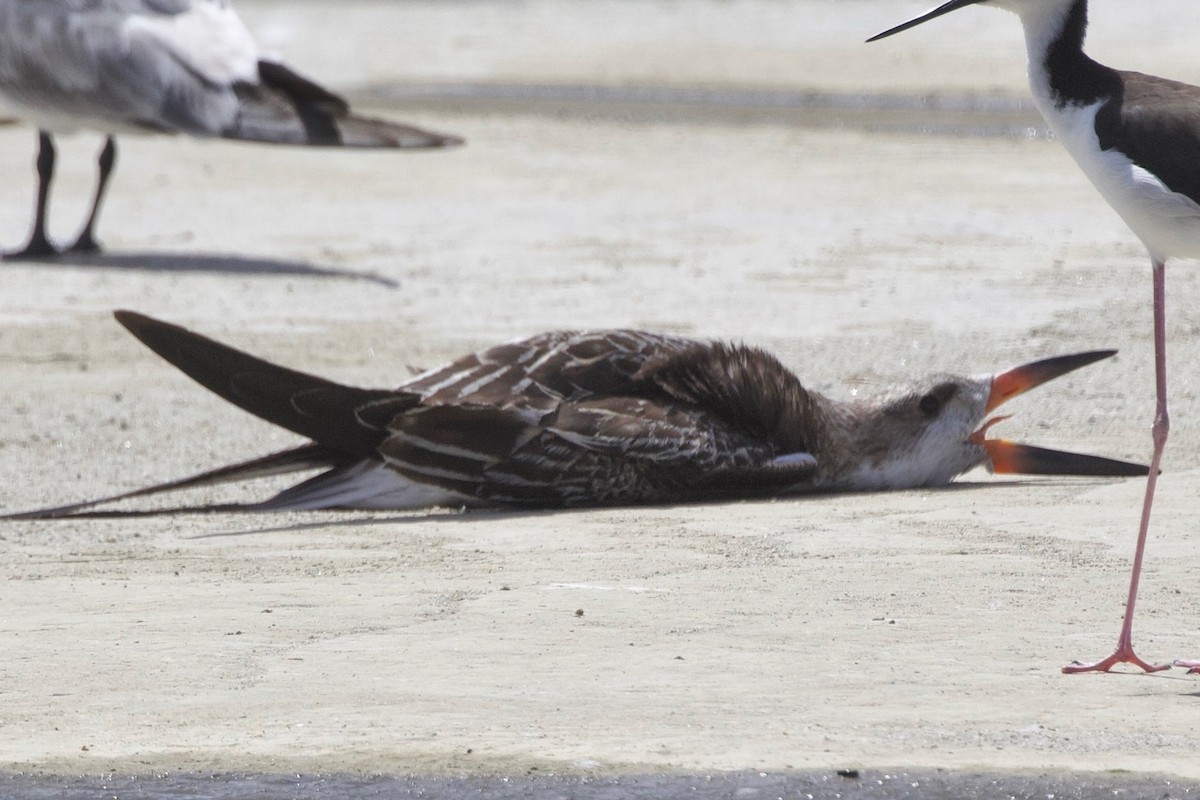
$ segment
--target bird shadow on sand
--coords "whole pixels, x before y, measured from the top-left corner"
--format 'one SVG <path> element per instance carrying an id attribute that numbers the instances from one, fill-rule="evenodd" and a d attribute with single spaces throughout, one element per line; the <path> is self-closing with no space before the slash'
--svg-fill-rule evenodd
<path id="1" fill-rule="evenodd" d="M 330 519 L 291 523 L 277 526 L 196 534 L 185 538 L 194 539 L 224 538 L 274 533 L 301 533 L 312 530 L 339 528 L 353 529 L 387 525 L 409 525 L 414 524 L 435 525 L 473 523 L 531 518 L 568 517 L 581 514 L 623 511 L 667 511 L 709 506 L 775 502 L 802 505 L 806 500 L 827 499 L 838 496 L 849 497 L 883 493 L 877 492 L 840 492 L 814 492 L 784 497 L 701 501 L 696 502 L 598 506 L 550 509 L 494 508 L 403 512 L 381 511 L 362 511 L 364 515 L 348 519 Z M 950 494 L 985 490 L 990 491 L 1024 488 L 1037 485 L 1064 485 L 1063 478 L 1030 478 L 1023 480 L 988 481 L 960 481 L 934 489 L 914 490 Z M 253 505 L 219 507 L 209 507 L 210 511 L 253 513 L 269 513 L 268 509 L 256 509 Z M 318 515 L 348 514 L 353 511 L 331 509 L 306 512 Z M 191 514 L 197 510 L 184 508 L 173 510 Z M 1080 478 L 1079 484 L 1095 482 Z M 152 512 L 146 515 L 157 515 L 165 512 Z"/>
<path id="2" fill-rule="evenodd" d="M 320 509 L 298 512 L 313 516 L 311 521 L 290 521 L 282 525 L 264 526 L 253 525 L 240 529 L 199 533 L 181 538 L 197 540 L 247 536 L 276 533 L 295 533 L 334 528 L 352 529 L 388 525 L 481 523 L 527 518 L 568 517 L 572 515 L 625 510 L 666 511 L 704 506 L 775 502 L 800 505 L 809 500 L 839 496 L 850 497 L 882 493 L 865 492 L 814 492 L 779 498 L 767 498 L 701 501 L 687 503 L 601 506 L 549 509 L 497 508 L 397 512 L 384 510 Z M 87 509 L 74 512 L 37 516 L 35 512 L 0 515 L 0 521 L 63 520 L 93 519 L 98 520 L 130 519 L 173 516 L 210 516 L 238 514 L 259 518 L 280 511 L 254 503 L 234 503 L 142 509 L 118 510 Z M 1059 478 L 994 481 L 960 481 L 934 489 L 917 490 L 949 495 L 981 490 L 994 491 L 1052 484 L 1060 486 L 1069 481 Z M 1081 478 L 1078 482 L 1094 485 L 1095 481 Z"/>
<path id="3" fill-rule="evenodd" d="M 392 289 L 400 287 L 398 281 L 370 272 L 341 269 L 300 261 L 217 253 L 175 253 L 144 251 L 134 252 L 61 255 L 43 259 L 21 259 L 21 261 L 36 262 L 41 266 L 169 273 L 189 273 L 323 278 L 368 282 Z"/>

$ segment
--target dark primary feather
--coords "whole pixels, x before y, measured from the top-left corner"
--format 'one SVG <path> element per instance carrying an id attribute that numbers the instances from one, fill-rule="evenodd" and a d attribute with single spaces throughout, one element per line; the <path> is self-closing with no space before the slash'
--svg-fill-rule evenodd
<path id="1" fill-rule="evenodd" d="M 317 444 L 309 444 L 249 460 L 232 464 L 179 479 L 109 496 L 21 513 L 0 516 L 0 519 L 42 519 L 75 515 L 101 504 L 142 497 L 162 492 L 202 487 L 310 470 L 344 467 L 351 462 L 352 457 L 331 451 Z"/>
<path id="2" fill-rule="evenodd" d="M 392 411 L 417 404 L 417 396 L 388 390 L 370 390 L 344 386 L 324 379 L 275 365 L 177 326 L 128 311 L 114 313 L 118 321 L 152 350 L 206 388 L 252 414 L 315 441 L 336 452 L 371 457 L 385 434 L 371 414 L 373 409 L 382 406 Z"/>

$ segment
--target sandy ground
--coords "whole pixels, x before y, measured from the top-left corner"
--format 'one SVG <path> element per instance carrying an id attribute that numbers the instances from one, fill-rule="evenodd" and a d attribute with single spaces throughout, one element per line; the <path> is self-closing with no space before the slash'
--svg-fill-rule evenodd
<path id="1" fill-rule="evenodd" d="M 1197 778 L 1198 675 L 1062 676 L 1061 664 L 1108 653 L 1121 618 L 1142 482 L 1134 480 L 1001 480 L 976 472 L 955 489 L 709 506 L 555 513 L 227 515 L 0 524 L 0 769 L 84 773 L 222 769 L 324 771 L 726 770 L 869 766 L 1156 771 Z M 504 109 L 436 98 L 383 113 L 468 136 L 469 148 L 417 155 L 305 152 L 161 139 L 127 139 L 101 230 L 110 255 L 69 265 L 0 264 L 0 512 L 106 494 L 284 446 L 289 437 L 207 395 L 143 348 L 108 317 L 126 306 L 194 327 L 275 360 L 348 382 L 387 386 L 419 367 L 504 338 L 554 327 L 635 326 L 747 340 L 777 350 L 810 385 L 842 396 L 930 370 L 989 372 L 1036 356 L 1115 346 L 1121 355 L 1014 402 L 1008 437 L 1128 458 L 1147 458 L 1153 390 L 1147 257 L 1056 144 L 1037 138 L 931 135 L 847 121 L 749 120 L 701 106 L 682 116 L 584 106 Z M 546 83 L 1024 97 L 1019 26 L 1001 13 L 973 9 L 891 43 L 858 43 L 920 7 L 905 2 L 546 0 L 526 3 L 239 3 L 266 44 L 350 94 L 393 84 Z M 1160 489 L 1136 632 L 1147 658 L 1200 657 L 1199 404 L 1197 389 L 1200 275 L 1186 267 L 1170 272 L 1174 432 Z M 1192 40 L 1138 51 L 1190 14 L 1190 1 L 1159 2 L 1153 17 L 1095 2 L 1095 55 L 1122 64 L 1200 80 Z M 32 132 L 0 127 L 0 241 L 14 247 L 30 222 Z M 88 198 L 95 138 L 65 141 L 52 228 L 69 236 Z M 265 486 L 199 494 L 195 499 L 266 497 Z"/>

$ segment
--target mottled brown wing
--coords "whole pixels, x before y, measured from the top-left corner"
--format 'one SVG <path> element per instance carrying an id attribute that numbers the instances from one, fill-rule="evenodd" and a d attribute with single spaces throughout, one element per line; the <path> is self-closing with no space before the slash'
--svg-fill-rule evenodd
<path id="1" fill-rule="evenodd" d="M 550 400 L 523 406 L 444 405 L 424 407 L 398 417 L 380 451 L 386 462 L 405 477 L 491 502 L 539 506 L 568 506 L 678 501 L 772 493 L 805 480 L 814 472 L 811 463 L 776 464 L 774 450 L 732 429 L 705 411 L 676 403 L 657 403 L 643 398 L 623 397 L 561 403 Z"/>
<path id="2" fill-rule="evenodd" d="M 418 393 L 425 404 L 451 404 L 464 403 L 501 406 L 546 399 L 574 401 L 597 396 L 619 396 L 637 392 L 646 388 L 633 378 L 646 360 L 700 345 L 686 338 L 631 330 L 600 330 L 583 332 L 569 331 L 550 332 L 486 349 L 417 376 L 401 386 L 404 391 Z"/>

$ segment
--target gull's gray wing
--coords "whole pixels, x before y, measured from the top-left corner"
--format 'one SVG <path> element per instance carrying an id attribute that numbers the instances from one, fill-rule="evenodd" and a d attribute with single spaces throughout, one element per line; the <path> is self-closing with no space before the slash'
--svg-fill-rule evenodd
<path id="1" fill-rule="evenodd" d="M 226 0 L 0 0 L 0 98 L 19 115 L 50 131 L 89 127 L 112 133 L 134 130 L 156 131 L 274 143 L 382 147 L 436 147 L 459 143 L 457 138 L 352 115 L 344 100 L 279 63 L 263 58 L 249 31 Z"/>
<path id="2" fill-rule="evenodd" d="M 0 5 L 0 92 L 18 112 L 43 127 L 83 126 L 170 131 L 203 136 L 218 136 L 236 122 L 239 101 L 232 88 L 239 83 L 257 83 L 259 52 L 249 32 L 227 4 L 210 0 L 104 0 L 95 3 L 76 0 L 4 0 Z"/>

